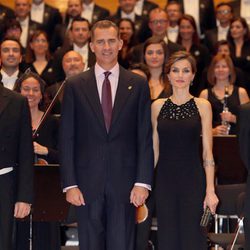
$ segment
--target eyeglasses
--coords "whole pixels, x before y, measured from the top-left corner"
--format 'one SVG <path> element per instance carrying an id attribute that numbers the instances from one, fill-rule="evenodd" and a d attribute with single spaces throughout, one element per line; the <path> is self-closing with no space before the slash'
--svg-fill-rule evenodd
<path id="1" fill-rule="evenodd" d="M 226 15 L 227 14 L 231 13 L 231 11 L 229 10 L 218 10 L 217 13 L 220 14 Z"/>
<path id="2" fill-rule="evenodd" d="M 168 22 L 168 20 L 161 19 L 159 20 L 154 20 L 150 21 L 151 24 L 156 25 L 159 23 L 161 25 L 162 25 Z"/>

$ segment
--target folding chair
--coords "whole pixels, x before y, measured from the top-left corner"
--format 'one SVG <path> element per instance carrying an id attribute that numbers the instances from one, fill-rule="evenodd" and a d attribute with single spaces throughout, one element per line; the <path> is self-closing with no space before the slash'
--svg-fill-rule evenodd
<path id="1" fill-rule="evenodd" d="M 218 245 L 226 249 L 229 245 L 237 245 L 241 246 L 244 245 L 244 234 L 240 233 L 240 230 L 242 222 L 243 198 L 242 193 L 244 193 L 246 189 L 246 184 L 234 184 L 230 185 L 216 185 L 216 193 L 219 199 L 219 204 L 216 213 L 214 217 L 215 229 L 213 233 L 208 233 L 208 237 L 211 242 L 215 244 L 215 249 L 218 249 Z M 230 232 L 229 219 L 236 219 L 238 227 L 235 232 Z M 222 233 L 222 225 L 223 219 L 227 221 L 227 233 Z M 233 249 L 231 246 L 230 250 Z M 237 232 L 237 237 L 235 236 Z"/>

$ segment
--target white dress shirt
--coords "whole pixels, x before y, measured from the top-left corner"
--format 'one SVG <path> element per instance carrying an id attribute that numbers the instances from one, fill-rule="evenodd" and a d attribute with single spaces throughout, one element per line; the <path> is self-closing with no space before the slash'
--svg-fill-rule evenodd
<path id="1" fill-rule="evenodd" d="M 174 27 L 169 26 L 167 30 L 167 35 L 169 40 L 175 43 L 176 43 L 179 32 L 179 26 L 177 25 Z"/>
<path id="2" fill-rule="evenodd" d="M 163 39 L 163 40 L 167 45 L 169 40 L 167 36 L 166 35 Z"/>
<path id="3" fill-rule="evenodd" d="M 94 2 L 91 3 L 87 5 L 84 2 L 83 5 L 83 10 L 81 14 L 81 18 L 82 17 L 86 19 L 91 23 L 92 23 L 92 19 L 94 8 Z"/>
<path id="4" fill-rule="evenodd" d="M 2 68 L 1 71 L 0 70 L 2 77 L 2 82 L 4 86 L 5 87 L 11 90 L 13 90 L 14 87 L 17 79 L 18 79 L 19 70 L 18 70 L 13 74 L 10 76 L 7 74 L 5 72 Z"/>
<path id="5" fill-rule="evenodd" d="M 200 25 L 200 17 L 199 13 L 200 15 L 199 6 L 199 0 L 184 0 L 183 2 L 184 6 L 184 10 L 185 14 L 188 14 L 194 17 L 196 23 L 197 29 L 199 35 L 201 34 Z"/>
<path id="6" fill-rule="evenodd" d="M 245 18 L 247 22 L 249 27 L 250 27 L 250 0 L 241 0 L 241 5 L 240 16 Z"/>
<path id="7" fill-rule="evenodd" d="M 225 28 L 219 25 L 218 26 L 218 41 L 225 40 L 227 40 L 227 36 L 230 26 L 225 27 Z"/>
<path id="8" fill-rule="evenodd" d="M 135 11 L 136 15 L 141 16 L 142 14 L 143 6 L 144 4 L 144 0 L 137 0 L 134 10 L 134 13 Z"/>
<path id="9" fill-rule="evenodd" d="M 136 15 L 134 11 L 132 11 L 132 12 L 128 14 L 122 11 L 121 12 L 121 18 L 127 18 L 131 20 L 133 23 L 135 20 L 135 15 Z"/>
<path id="10" fill-rule="evenodd" d="M 73 50 L 79 53 L 82 57 L 83 61 L 85 64 L 84 72 L 86 70 L 88 66 L 88 62 L 89 50 L 88 43 L 86 43 L 83 47 L 79 47 L 75 44 L 73 44 Z"/>
<path id="11" fill-rule="evenodd" d="M 31 5 L 31 20 L 32 20 L 41 24 L 43 23 L 43 17 L 44 15 L 45 3 L 43 2 L 38 5 L 34 4 Z"/>
<path id="12" fill-rule="evenodd" d="M 27 18 L 23 21 L 19 21 L 22 29 L 21 38 L 20 36 L 20 41 L 23 47 L 26 48 L 27 46 L 28 35 L 29 29 L 29 17 L 25 17 Z"/>

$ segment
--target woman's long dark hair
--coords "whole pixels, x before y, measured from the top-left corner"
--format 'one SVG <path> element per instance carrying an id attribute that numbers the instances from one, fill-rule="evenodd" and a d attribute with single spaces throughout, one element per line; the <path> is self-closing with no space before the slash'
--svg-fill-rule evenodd
<path id="1" fill-rule="evenodd" d="M 160 44 L 162 46 L 164 53 L 164 61 L 162 67 L 162 72 L 160 76 L 161 79 L 164 85 L 164 88 L 166 93 L 170 93 L 171 91 L 170 89 L 171 87 L 168 82 L 167 80 L 167 76 L 165 70 L 165 64 L 166 66 L 168 52 L 166 44 L 162 38 L 156 37 L 152 37 L 148 39 L 147 39 L 144 44 L 143 50 L 144 60 L 145 65 L 146 63 L 145 58 L 146 48 L 152 44 Z"/>
<path id="2" fill-rule="evenodd" d="M 183 19 L 184 20 L 188 21 L 190 23 L 194 30 L 194 33 L 192 39 L 192 43 L 196 45 L 199 45 L 200 43 L 199 34 L 198 36 L 197 26 L 195 20 L 191 15 L 186 14 L 184 15 L 180 18 L 180 19 L 178 23 L 180 27 L 180 24 Z M 182 44 L 182 39 L 180 34 L 180 30 L 177 38 L 177 42 L 178 44 Z"/>
<path id="3" fill-rule="evenodd" d="M 45 31 L 41 30 L 36 30 L 31 36 L 29 40 L 28 47 L 27 45 L 27 50 L 25 58 L 26 63 L 31 63 L 35 61 L 36 59 L 36 58 L 35 54 L 30 45 L 30 43 L 32 43 L 37 37 L 41 35 L 41 34 L 45 36 L 46 39 L 48 44 L 49 44 L 48 37 L 47 33 Z M 46 53 L 46 59 L 49 61 L 51 58 L 50 52 L 49 51 L 49 47 Z"/>

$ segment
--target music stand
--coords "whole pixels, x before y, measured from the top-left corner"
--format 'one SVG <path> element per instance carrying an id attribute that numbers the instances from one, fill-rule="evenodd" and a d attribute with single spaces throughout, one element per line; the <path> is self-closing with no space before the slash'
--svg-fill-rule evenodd
<path id="1" fill-rule="evenodd" d="M 35 173 L 34 178 L 34 186 L 35 194 L 33 208 L 33 221 L 47 221 L 47 222 L 51 221 L 55 221 L 62 222 L 66 220 L 68 214 L 69 204 L 66 200 L 65 195 L 62 191 L 61 183 L 60 179 L 59 166 L 58 164 L 48 164 L 50 165 L 43 166 L 39 165 L 35 165 L 34 169 Z"/>

